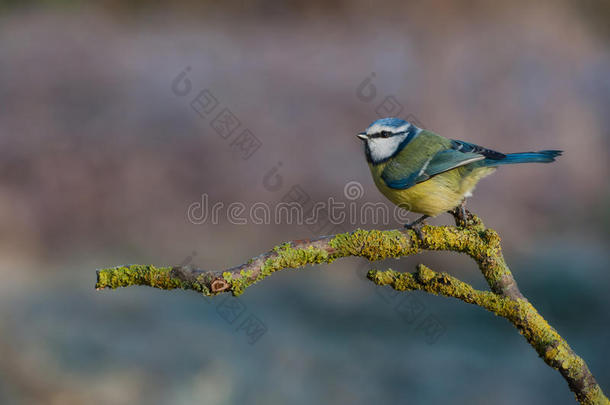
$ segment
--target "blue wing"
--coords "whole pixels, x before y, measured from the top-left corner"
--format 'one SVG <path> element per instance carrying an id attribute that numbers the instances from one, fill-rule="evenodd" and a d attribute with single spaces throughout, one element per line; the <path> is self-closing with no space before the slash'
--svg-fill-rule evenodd
<path id="1" fill-rule="evenodd" d="M 477 153 L 482 155 L 486 158 L 493 160 L 500 160 L 505 158 L 506 156 L 505 154 L 474 144 L 463 141 L 456 140 L 452 140 L 451 145 L 452 149 L 464 152 Z"/>
<path id="2" fill-rule="evenodd" d="M 433 176 L 468 164 L 486 159 L 500 159 L 506 155 L 469 143 L 458 141 L 451 141 L 451 148 L 440 150 L 422 163 L 417 169 L 406 172 L 401 164 L 400 160 L 391 161 L 384 169 L 381 176 L 387 186 L 394 189 L 407 189 L 417 184 L 427 180 Z"/>

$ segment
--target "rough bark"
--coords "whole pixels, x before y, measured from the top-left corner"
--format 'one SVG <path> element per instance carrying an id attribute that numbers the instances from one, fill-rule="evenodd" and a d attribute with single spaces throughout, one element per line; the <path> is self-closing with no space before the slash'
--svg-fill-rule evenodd
<path id="1" fill-rule="evenodd" d="M 208 296 L 229 292 L 235 295 L 243 293 L 246 288 L 282 269 L 302 267 L 309 264 L 330 263 L 339 258 L 350 256 L 364 257 L 372 261 L 413 255 L 425 251 L 452 251 L 467 254 L 476 262 L 489 286 L 491 291 L 478 290 L 448 274 L 436 272 L 420 264 L 415 273 L 404 273 L 391 270 L 382 271 L 372 270 L 368 273 L 368 279 L 379 285 L 387 285 L 399 291 L 420 290 L 435 294 L 456 298 L 468 303 L 480 306 L 497 315 L 505 318 L 514 325 L 547 364 L 560 372 L 581 404 L 610 404 L 583 359 L 576 355 L 565 340 L 546 321 L 521 293 L 515 280 L 502 255 L 499 236 L 492 229 L 486 229 L 478 217 L 468 213 L 466 220 L 456 217 L 456 226 L 422 226 L 420 233 L 409 230 L 357 230 L 353 232 L 328 236 L 313 240 L 299 240 L 282 244 L 238 266 L 222 271 L 208 271 L 187 266 L 169 267 L 157 267 L 150 265 L 127 265 L 97 271 L 96 289 L 124 287 L 135 285 L 144 285 L 162 289 L 191 289 Z"/>

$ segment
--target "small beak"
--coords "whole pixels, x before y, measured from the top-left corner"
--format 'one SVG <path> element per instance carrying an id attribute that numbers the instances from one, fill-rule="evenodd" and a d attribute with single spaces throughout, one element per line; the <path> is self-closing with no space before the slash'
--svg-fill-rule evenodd
<path id="1" fill-rule="evenodd" d="M 368 135 L 364 132 L 360 132 L 362 133 L 358 133 L 357 136 L 359 138 L 362 140 L 366 140 L 368 139 Z"/>

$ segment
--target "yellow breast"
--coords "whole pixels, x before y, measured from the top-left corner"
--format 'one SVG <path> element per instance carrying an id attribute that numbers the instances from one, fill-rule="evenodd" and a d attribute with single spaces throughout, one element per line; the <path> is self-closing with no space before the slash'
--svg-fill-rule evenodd
<path id="1" fill-rule="evenodd" d="M 369 164 L 375 183 L 382 194 L 395 204 L 410 211 L 427 215 L 432 217 L 453 209 L 460 204 L 467 194 L 473 191 L 479 180 L 493 172 L 496 168 L 482 167 L 473 169 L 466 166 L 456 168 L 440 174 L 405 190 L 397 190 L 388 187 L 381 178 L 381 173 L 385 165 L 376 165 Z"/>

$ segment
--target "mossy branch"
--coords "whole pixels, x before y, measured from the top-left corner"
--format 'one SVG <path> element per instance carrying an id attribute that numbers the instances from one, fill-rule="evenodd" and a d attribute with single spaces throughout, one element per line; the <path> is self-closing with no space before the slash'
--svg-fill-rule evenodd
<path id="1" fill-rule="evenodd" d="M 248 287 L 279 270 L 290 268 L 298 268 L 311 264 L 330 263 L 339 258 L 351 256 L 360 256 L 372 261 L 413 255 L 425 251 L 451 251 L 465 253 L 477 263 L 489 286 L 491 291 L 478 290 L 448 274 L 436 272 L 420 264 L 415 273 L 403 273 L 392 270 L 383 271 L 371 270 L 367 277 L 378 285 L 387 285 L 399 291 L 419 290 L 454 298 L 482 307 L 497 315 L 505 318 L 515 326 L 548 365 L 559 371 L 581 404 L 610 404 L 583 359 L 576 355 L 567 343 L 546 321 L 521 293 L 502 255 L 499 236 L 492 229 L 486 229 L 478 217 L 468 213 L 466 220 L 456 217 L 456 226 L 423 226 L 419 235 L 411 230 L 363 230 L 323 237 L 315 240 L 300 240 L 286 243 L 256 257 L 241 265 L 222 271 L 206 271 L 188 266 L 158 267 L 150 265 L 127 265 L 97 271 L 96 289 L 125 287 L 135 285 L 144 285 L 162 289 L 191 289 L 210 296 L 226 292 L 239 295 Z"/>

